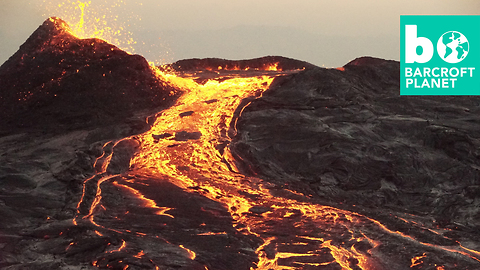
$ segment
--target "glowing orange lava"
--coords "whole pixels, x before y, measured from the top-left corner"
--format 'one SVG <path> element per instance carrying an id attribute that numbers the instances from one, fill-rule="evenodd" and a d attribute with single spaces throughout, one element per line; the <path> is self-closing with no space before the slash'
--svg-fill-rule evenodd
<path id="1" fill-rule="evenodd" d="M 417 256 L 411 259 L 411 264 L 410 268 L 420 265 L 423 263 L 423 259 L 427 257 L 425 253 L 424 252 L 421 256 Z"/>
<path id="2" fill-rule="evenodd" d="M 69 24 L 72 34 L 77 37 L 82 39 L 91 38 L 96 38 L 101 39 L 122 49 L 133 54 L 135 50 L 133 46 L 136 44 L 132 36 L 133 35 L 128 29 L 135 20 L 140 20 L 126 10 L 125 1 L 121 0 L 101 0 L 93 1 L 55 0 L 44 0 L 42 6 L 44 12 L 44 16 L 49 17 L 57 17 L 61 18 Z"/>
<path id="3" fill-rule="evenodd" d="M 236 121 L 233 117 L 235 110 L 240 116 L 244 110 L 238 107 L 244 98 L 257 99 L 271 84 L 273 77 L 267 76 L 240 78 L 233 78 L 222 80 L 211 79 L 201 84 L 190 78 L 185 78 L 164 72 L 152 67 L 160 78 L 185 91 L 175 105 L 160 113 L 150 131 L 134 137 L 141 144 L 141 148 L 131 161 L 130 181 L 141 181 L 134 176 L 160 177 L 168 176 L 168 180 L 188 192 L 194 192 L 199 189 L 206 191 L 202 195 L 224 204 L 237 224 L 241 233 L 253 235 L 264 239 L 264 243 L 257 249 L 258 261 L 254 269 L 296 269 L 300 267 L 315 267 L 336 264 L 343 269 L 378 269 L 376 260 L 370 255 L 382 243 L 368 236 L 368 230 L 362 230 L 364 226 L 375 226 L 386 234 L 410 240 L 422 245 L 459 254 L 478 260 L 474 250 L 436 246 L 432 244 L 420 242 L 410 235 L 389 229 L 377 220 L 356 213 L 305 201 L 299 201 L 271 194 L 269 184 L 258 178 L 241 176 L 229 148 L 229 143 L 236 134 Z M 291 232 L 298 240 L 286 242 L 278 237 L 268 235 L 276 228 L 266 225 L 276 223 L 291 223 Z M 113 182 L 113 184 L 123 188 L 144 202 L 144 207 L 161 209 L 159 214 L 168 216 L 169 207 L 159 208 L 153 200 L 147 198 L 136 189 Z M 350 235 L 342 242 L 336 241 L 335 236 L 321 236 L 309 231 L 311 226 L 329 231 L 338 231 L 343 235 Z M 111 178 L 99 178 L 97 186 L 97 195 L 90 207 L 88 217 L 93 214 L 101 199 L 100 186 L 103 180 Z M 105 172 L 108 166 L 109 156 L 105 155 L 96 161 L 99 173 Z M 261 215 L 248 215 L 250 209 L 256 206 L 267 207 L 269 210 Z M 371 247 L 367 253 L 356 248 L 356 244 L 365 242 Z M 196 257 L 195 252 L 180 245 L 193 261 Z M 423 257 L 412 258 L 412 267 L 420 264 Z M 284 191 L 296 196 L 304 196 L 298 192 Z M 332 259 L 326 262 L 319 259 L 329 257 Z M 299 247 L 304 247 L 304 251 L 297 251 Z M 275 254 L 268 255 L 266 249 Z"/>
<path id="4" fill-rule="evenodd" d="M 174 218 L 174 216 L 166 213 L 168 211 L 172 209 L 173 208 L 164 207 L 160 207 L 152 200 L 147 198 L 142 194 L 136 190 L 128 186 L 119 184 L 118 182 L 113 182 L 113 184 L 126 190 L 130 192 L 137 198 L 144 202 L 144 203 L 143 207 L 157 209 L 156 215 L 161 215 L 166 216 L 172 218 Z"/>

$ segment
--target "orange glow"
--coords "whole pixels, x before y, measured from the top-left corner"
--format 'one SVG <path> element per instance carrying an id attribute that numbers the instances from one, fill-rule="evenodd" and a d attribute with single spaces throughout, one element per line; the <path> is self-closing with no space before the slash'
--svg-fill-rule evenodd
<path id="1" fill-rule="evenodd" d="M 44 11 L 44 17 L 50 17 L 54 16 L 64 19 L 69 25 L 71 30 L 71 34 L 81 39 L 90 38 L 96 38 L 101 39 L 122 49 L 130 53 L 134 53 L 133 45 L 137 43 L 132 39 L 132 34 L 128 29 L 134 19 L 137 19 L 127 11 L 124 1 L 122 0 L 77 1 L 73 0 L 43 0 L 42 8 Z M 120 14 L 125 15 L 120 18 Z"/>
<path id="2" fill-rule="evenodd" d="M 161 215 L 166 216 L 172 218 L 174 218 L 174 216 L 166 213 L 167 211 L 172 210 L 172 208 L 164 207 L 160 207 L 152 200 L 147 198 L 137 190 L 128 186 L 119 184 L 118 182 L 113 182 L 114 185 L 122 188 L 130 192 L 131 193 L 137 198 L 144 202 L 144 207 L 149 208 L 158 209 L 158 210 L 155 215 Z"/>
<path id="3" fill-rule="evenodd" d="M 419 265 L 423 264 L 423 259 L 427 257 L 426 254 L 427 253 L 423 253 L 423 255 L 415 257 L 411 259 L 411 264 L 410 268 L 412 268 Z"/>
<path id="4" fill-rule="evenodd" d="M 83 188 L 82 195 L 77 205 L 77 214 L 79 213 L 79 209 L 84 199 L 86 186 L 86 183 L 93 179 L 96 175 L 93 176 L 85 180 L 83 184 Z"/>
<path id="5" fill-rule="evenodd" d="M 206 67 L 203 69 L 210 71 L 261 71 L 282 71 L 282 69 L 278 67 L 280 63 L 276 62 L 278 63 L 264 64 L 259 67 L 243 67 L 243 68 L 238 65 L 232 65 L 226 64 L 225 66 L 211 67 Z"/>
<path id="6" fill-rule="evenodd" d="M 262 223 L 266 220 L 277 220 L 276 216 L 270 217 L 268 213 L 262 215 L 263 220 L 256 220 L 245 214 L 252 207 L 266 201 L 274 211 L 282 212 L 281 217 L 288 219 L 300 214 L 307 220 L 318 222 L 319 226 L 329 220 L 336 224 L 343 215 L 351 223 L 358 222 L 357 214 L 333 208 L 272 196 L 261 179 L 249 178 L 247 184 L 244 176 L 237 174 L 238 170 L 228 147 L 225 148 L 222 154 L 217 150 L 217 146 L 230 141 L 236 132 L 236 120 L 232 119 L 234 112 L 238 107 L 241 100 L 247 97 L 259 96 L 271 83 L 273 78 L 266 76 L 228 79 L 223 81 L 209 80 L 202 85 L 189 78 L 183 78 L 164 72 L 152 67 L 160 78 L 185 91 L 184 95 L 178 100 L 176 105 L 162 112 L 149 132 L 136 137 L 141 144 L 140 150 L 130 162 L 135 168 L 135 174 L 156 175 L 168 175 L 171 182 L 191 193 L 190 187 L 200 187 L 208 192 L 201 194 L 211 199 L 224 203 L 237 223 L 247 226 L 242 232 L 261 237 Z M 366 269 L 370 265 L 369 258 L 354 248 L 349 249 L 335 246 L 328 240 L 321 240 L 317 248 L 329 248 L 337 263 L 348 269 L 348 258 L 357 258 L 359 268 Z M 264 244 L 259 247 L 256 252 L 259 258 L 256 269 L 267 269 L 279 267 L 278 259 L 309 257 L 316 256 L 312 253 L 300 253 L 276 252 L 274 259 L 268 259 L 263 249 L 277 241 L 274 237 L 265 239 Z M 176 139 L 183 132 L 200 134 L 194 138 L 174 141 L 170 139 L 154 139 L 159 135 L 169 133 Z M 240 191 L 257 196 L 256 202 L 240 193 Z M 185 112 L 195 112 L 186 117 L 180 115 Z M 274 64 L 268 69 L 275 70 L 278 64 Z M 374 241 L 361 236 L 358 241 L 366 240 Z M 280 269 L 295 269 L 283 266 Z M 205 101 L 216 100 L 213 104 Z M 315 262 L 305 264 L 315 266 Z M 244 111 L 240 108 L 239 115 Z M 304 225 L 298 224 L 299 229 Z"/>
<path id="7" fill-rule="evenodd" d="M 139 259 L 143 257 L 145 254 L 143 250 L 141 251 L 136 255 L 134 257 Z"/>
<path id="8" fill-rule="evenodd" d="M 126 248 L 127 244 L 125 240 L 122 239 L 122 244 L 118 249 L 112 250 L 107 253 L 110 253 L 119 252 Z"/>
<path id="9" fill-rule="evenodd" d="M 218 233 L 211 232 L 207 232 L 205 233 L 201 233 L 196 235 L 202 236 L 206 236 L 221 235 L 225 235 L 228 233 L 224 232 L 216 232 Z"/>
<path id="10" fill-rule="evenodd" d="M 480 257 L 480 252 L 475 250 L 471 249 L 465 247 L 459 243 L 459 246 L 463 249 Z"/>
<path id="11" fill-rule="evenodd" d="M 102 196 L 101 197 L 102 192 L 100 186 L 102 183 L 111 179 L 118 176 L 119 175 L 111 175 L 103 177 L 98 181 L 97 186 L 97 190 L 94 201 L 93 202 L 90 208 L 89 212 L 87 216 L 83 217 L 84 219 L 92 217 L 93 219 L 93 214 L 96 208 L 99 204 L 101 200 Z"/>
<path id="12" fill-rule="evenodd" d="M 196 253 L 186 248 L 182 245 L 179 246 L 179 247 L 186 251 L 189 255 L 189 257 L 191 260 L 195 260 L 196 256 Z"/>
<path id="13" fill-rule="evenodd" d="M 259 263 L 258 261 L 257 266 L 255 269 L 277 269 L 278 265 L 277 264 L 277 256 L 273 259 L 269 259 L 267 256 L 266 252 L 264 251 L 265 247 L 269 246 L 275 238 L 276 237 L 270 237 L 272 238 L 265 239 L 264 243 L 257 248 L 256 253 L 259 259 Z"/>
<path id="14" fill-rule="evenodd" d="M 404 233 L 397 231 L 393 231 L 389 229 L 384 225 L 379 222 L 379 221 L 366 217 L 369 220 L 376 224 L 382 229 L 388 233 L 400 236 L 425 246 L 433 247 L 446 251 L 453 253 L 457 253 L 463 255 L 479 262 L 480 262 L 480 257 L 477 255 L 480 255 L 480 252 L 473 250 L 466 249 L 466 248 L 460 245 L 459 245 L 461 249 L 466 250 L 467 252 L 459 250 L 458 249 L 460 248 L 449 248 L 428 243 L 426 243 L 418 241 L 413 237 Z"/>
<path id="15" fill-rule="evenodd" d="M 333 245 L 331 245 L 331 240 L 328 240 L 323 243 L 321 247 L 326 247 L 331 250 L 331 253 L 333 257 L 334 257 L 336 262 L 342 266 L 342 269 L 348 270 L 352 270 L 352 269 L 348 260 L 351 256 L 351 254 L 346 250 L 340 247 L 337 247 Z"/>
<path id="16" fill-rule="evenodd" d="M 255 95 L 257 89 L 265 90 L 273 79 L 265 76 L 253 78 L 235 78 L 222 81 L 210 80 L 201 85 L 188 78 L 183 78 L 156 70 L 158 76 L 186 92 L 179 100 L 176 105 L 162 112 L 150 131 L 137 137 L 141 143 L 141 149 L 131 162 L 131 165 L 135 164 L 136 173 L 150 175 L 169 175 L 173 183 L 186 190 L 190 187 L 199 187 L 209 192 L 202 194 L 208 198 L 224 203 L 237 223 L 247 225 L 243 232 L 261 237 L 261 224 L 266 220 L 258 221 L 245 214 L 253 206 L 267 202 L 274 211 L 288 210 L 281 215 L 284 218 L 292 218 L 298 212 L 306 219 L 323 224 L 327 222 L 339 223 L 348 228 L 352 227 L 356 224 L 371 221 L 390 234 L 397 235 L 416 241 L 413 237 L 387 229 L 384 225 L 377 221 L 349 211 L 272 196 L 261 179 L 247 178 L 250 184 L 245 184 L 244 177 L 237 174 L 238 170 L 227 146 L 221 155 L 215 148 L 223 142 L 229 142 L 236 131 L 236 120 L 231 119 L 241 99 Z M 358 260 L 358 266 L 362 269 L 370 269 L 374 264 L 369 257 L 352 247 L 348 248 L 333 245 L 332 240 L 319 239 L 319 247 L 328 248 L 337 263 L 345 269 L 350 269 L 349 259 L 354 258 Z M 312 256 L 312 254 L 299 254 L 277 251 L 274 259 L 268 259 L 263 249 L 276 241 L 274 237 L 264 239 L 264 244 L 259 247 L 256 252 L 259 258 L 256 269 L 277 269 L 279 259 Z M 184 131 L 192 133 L 196 132 L 202 135 L 194 139 L 175 141 L 169 139 L 155 140 L 153 135 L 170 134 L 177 134 Z M 357 241 L 367 240 L 375 249 L 380 243 L 369 238 L 362 232 L 360 237 L 352 238 Z M 239 190 L 257 196 L 257 201 L 253 201 L 239 193 Z M 194 111 L 194 113 L 186 117 L 181 117 L 180 113 Z M 269 214 L 264 214 L 261 218 L 270 219 Z M 214 104 L 207 103 L 208 100 L 217 100 Z M 453 251 L 466 256 L 466 252 Z M 280 269 L 290 269 L 282 265 Z M 343 216 L 347 221 L 340 221 Z M 453 252 L 449 248 L 442 249 Z M 187 166 L 188 170 L 180 169 Z M 350 231 L 353 237 L 355 231 Z M 244 111 L 241 107 L 240 114 Z M 277 217 L 271 217 L 272 221 Z"/>
<path id="17" fill-rule="evenodd" d="M 74 244 L 75 246 L 75 243 L 73 242 L 72 241 L 66 249 L 67 252 Z"/>
<path id="18" fill-rule="evenodd" d="M 278 67 L 279 63 L 277 61 L 277 63 L 266 66 L 264 70 L 271 71 L 279 71 L 280 69 Z"/>
<path id="19" fill-rule="evenodd" d="M 190 78 L 180 77 L 151 66 L 158 77 L 185 92 L 174 105 L 159 115 L 150 131 L 134 137 L 141 144 L 139 152 L 132 159 L 130 165 L 135 170 L 128 172 L 133 176 L 137 175 L 156 176 L 169 175 L 169 181 L 189 192 L 196 192 L 203 189 L 202 195 L 224 204 L 237 224 L 241 224 L 239 232 L 263 238 L 264 242 L 256 251 L 259 261 L 254 269 L 295 269 L 295 267 L 280 265 L 282 260 L 317 256 L 314 251 L 293 253 L 277 251 L 277 245 L 282 243 L 277 237 L 264 236 L 265 223 L 286 219 L 294 219 L 300 216 L 302 220 L 295 223 L 294 228 L 301 230 L 306 224 L 311 223 L 318 227 L 343 228 L 355 243 L 344 246 L 324 237 L 297 235 L 297 239 L 308 241 L 289 244 L 300 246 L 314 245 L 317 250 L 327 248 L 335 261 L 329 262 L 298 262 L 299 265 L 315 267 L 338 263 L 344 270 L 353 269 L 350 261 L 358 261 L 356 267 L 364 270 L 375 269 L 375 262 L 371 256 L 356 249 L 355 244 L 364 241 L 372 246 L 368 253 L 379 246 L 380 242 L 368 237 L 368 233 L 361 230 L 364 224 L 375 224 L 386 234 L 402 237 L 423 245 L 461 254 L 477 260 L 475 252 L 462 247 L 464 251 L 434 245 L 417 241 L 414 237 L 401 232 L 391 230 L 378 221 L 353 212 L 316 204 L 306 201 L 299 201 L 272 195 L 266 182 L 254 177 L 246 177 L 240 174 L 228 145 L 237 132 L 235 113 L 242 115 L 244 108 L 238 108 L 242 99 L 259 97 L 271 84 L 273 77 L 267 76 L 240 78 L 232 78 L 224 80 L 211 79 L 201 84 Z M 137 190 L 129 186 L 113 182 L 113 184 L 129 192 L 142 201 L 144 207 L 159 209 L 157 214 L 174 217 L 166 213 L 170 208 L 157 206 L 155 201 L 147 198 Z M 110 160 L 109 154 L 96 160 L 96 168 L 100 167 L 99 172 L 104 174 Z M 257 217 L 247 214 L 252 206 L 268 206 L 270 210 Z M 188 254 L 190 259 L 195 260 L 196 253 L 180 245 Z M 421 264 L 421 258 L 413 258 L 412 265 Z M 285 190 L 292 195 L 305 197 L 301 193 Z M 274 256 L 267 256 L 266 249 L 275 251 Z M 207 232 L 198 235 L 215 235 L 224 233 Z M 100 179 L 96 197 L 101 199 L 100 184 Z M 98 203 L 95 199 L 90 211 L 91 214 Z M 127 182 L 140 184 L 141 182 L 133 178 Z M 218 151 L 218 145 L 226 145 L 222 152 Z M 255 195 L 254 199 L 244 194 Z M 172 134 L 163 138 L 161 134 Z"/>
<path id="20" fill-rule="evenodd" d="M 239 232 L 261 238 L 264 242 L 256 251 L 258 262 L 253 269 L 296 269 L 296 267 L 281 265 L 286 259 L 294 260 L 296 265 L 315 267 L 338 263 L 343 269 L 376 269 L 375 259 L 371 254 L 380 245 L 380 241 L 372 239 L 368 230 L 361 229 L 366 225 L 375 225 L 382 233 L 407 239 L 418 244 L 466 256 L 478 261 L 479 252 L 461 246 L 457 248 L 439 246 L 418 241 L 410 235 L 397 231 L 393 231 L 378 221 L 357 213 L 312 203 L 302 193 L 286 190 L 282 191 L 293 196 L 306 198 L 300 201 L 270 194 L 269 184 L 258 178 L 241 176 L 229 147 L 232 138 L 237 134 L 235 113 L 241 116 L 245 108 L 238 108 L 243 99 L 260 97 L 273 81 L 273 77 L 265 75 L 257 77 L 235 78 L 221 80 L 209 79 L 201 85 L 191 78 L 180 77 L 151 66 L 152 70 L 164 81 L 180 89 L 184 92 L 175 105 L 161 112 L 150 131 L 134 137 L 142 145 L 131 161 L 130 176 L 168 176 L 169 181 L 188 192 L 198 193 L 212 200 L 222 203 L 230 213 L 235 222 L 234 227 L 238 227 Z M 297 242 L 288 244 L 296 246 L 314 248 L 304 252 L 290 252 L 280 251 L 276 248 L 284 243 L 278 238 L 268 234 L 268 222 L 299 219 L 291 226 L 298 231 Z M 102 227 L 93 221 L 93 216 L 101 198 L 100 184 L 116 176 L 108 176 L 106 172 L 111 158 L 111 149 L 96 160 L 95 165 L 97 172 L 97 193 L 87 216 L 94 225 Z M 310 224 L 334 230 L 341 230 L 349 235 L 350 244 L 334 242 L 333 236 L 302 235 Z M 144 207 L 158 209 L 157 214 L 175 218 L 166 212 L 173 209 L 166 207 L 159 207 L 154 200 L 148 199 L 138 190 L 114 181 L 112 184 L 123 189 L 142 201 Z M 317 256 L 315 252 L 327 248 L 335 261 L 329 262 L 304 262 L 300 260 Z M 269 210 L 259 215 L 248 215 L 253 206 L 266 206 Z M 356 243 L 367 242 L 372 246 L 366 254 L 356 248 Z M 196 253 L 180 245 L 192 261 L 196 258 Z M 412 267 L 419 265 L 424 257 L 420 256 L 412 259 Z M 141 181 L 133 177 L 126 182 L 141 185 Z M 216 235 L 225 233 L 206 232 L 197 235 Z M 117 144 L 105 143 L 104 149 Z M 357 262 L 355 267 L 351 266 L 352 261 Z M 80 205 L 85 198 L 82 194 Z M 93 177 L 86 180 L 92 182 Z M 222 151 L 217 150 L 223 145 Z M 409 223 L 406 219 L 398 218 Z"/>

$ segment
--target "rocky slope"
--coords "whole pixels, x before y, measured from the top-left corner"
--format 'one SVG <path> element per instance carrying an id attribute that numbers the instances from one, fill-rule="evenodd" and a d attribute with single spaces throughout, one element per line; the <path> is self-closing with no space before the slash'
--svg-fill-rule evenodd
<path id="1" fill-rule="evenodd" d="M 480 151 L 480 97 L 458 97 L 422 96 L 408 97 L 399 95 L 399 62 L 365 57 L 356 59 L 339 69 L 326 69 L 316 68 L 276 80 L 262 98 L 255 100 L 243 112 L 237 124 L 239 134 L 232 150 L 244 161 L 243 169 L 251 174 L 256 174 L 280 185 L 287 185 L 322 199 L 327 204 L 357 206 L 357 210 L 382 215 L 405 212 L 433 217 L 438 226 L 456 228 L 473 233 L 472 237 L 479 240 L 478 232 L 480 228 Z"/>
<path id="2" fill-rule="evenodd" d="M 72 237 L 79 237 L 87 241 L 92 238 L 87 233 L 81 236 L 86 229 L 72 226 L 71 222 L 84 179 L 94 173 L 93 163 L 102 153 L 102 146 L 106 141 L 122 138 L 148 130 L 150 125 L 144 119 L 170 105 L 175 100 L 178 90 L 158 80 L 143 57 L 129 54 L 103 41 L 95 39 L 79 39 L 72 35 L 66 23 L 57 18 L 50 18 L 43 23 L 8 61 L 0 67 L 0 216 L 0 269 L 55 269 L 66 267 L 63 258 L 68 257 L 71 265 L 91 264 L 90 251 L 107 244 L 105 240 L 95 240 L 67 255 L 65 249 Z"/>
<path id="3" fill-rule="evenodd" d="M 143 57 L 138 55 L 131 55 L 106 42 L 96 39 L 79 39 L 70 33 L 69 26 L 59 18 L 50 18 L 34 32 L 13 56 L 0 67 L 0 123 L 2 127 L 0 133 L 7 134 L 13 130 L 24 128 L 30 131 L 34 128 L 43 132 L 83 129 L 87 126 L 98 126 L 121 121 L 132 116 L 135 111 L 142 110 L 158 111 L 159 107 L 169 104 L 174 98 L 175 90 L 164 82 L 158 80 Z"/>
<path id="4" fill-rule="evenodd" d="M 270 70 L 268 69 L 283 70 L 310 69 L 315 67 L 315 66 L 307 62 L 280 56 L 264 56 L 266 57 L 244 60 L 231 60 L 216 58 L 190 59 L 180 60 L 174 63 L 163 66 L 163 68 L 169 68 L 179 72 L 192 71 L 210 71 L 233 70 Z"/>

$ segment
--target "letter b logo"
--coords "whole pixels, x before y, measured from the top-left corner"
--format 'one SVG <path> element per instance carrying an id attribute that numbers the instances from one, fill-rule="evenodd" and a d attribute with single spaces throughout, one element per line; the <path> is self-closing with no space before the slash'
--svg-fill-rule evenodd
<path id="1" fill-rule="evenodd" d="M 413 62 L 421 63 L 425 63 L 429 61 L 432 57 L 434 53 L 434 48 L 432 42 L 428 38 L 422 37 L 417 37 L 417 25 L 405 25 L 405 63 L 415 63 Z M 417 52 L 417 47 L 421 47 L 422 51 L 419 55 Z"/>

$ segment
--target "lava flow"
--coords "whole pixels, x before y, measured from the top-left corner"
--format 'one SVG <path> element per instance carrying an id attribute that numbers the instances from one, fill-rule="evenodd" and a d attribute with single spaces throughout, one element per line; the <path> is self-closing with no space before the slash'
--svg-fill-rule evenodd
<path id="1" fill-rule="evenodd" d="M 201 85 L 177 78 L 183 84 L 182 88 L 186 91 L 175 106 L 160 115 L 151 130 L 138 138 L 142 146 L 139 152 L 131 162 L 134 174 L 159 175 L 167 175 L 171 182 L 185 189 L 202 189 L 203 195 L 227 205 L 240 230 L 246 234 L 253 234 L 263 239 L 265 243 L 257 251 L 259 258 L 257 269 L 270 269 L 280 267 L 279 262 L 288 262 L 280 269 L 294 269 L 299 266 L 318 265 L 316 259 L 328 257 L 322 249 L 326 248 L 333 258 L 323 264 L 337 263 L 346 269 L 350 269 L 350 261 L 355 261 L 363 270 L 372 264 L 365 255 L 354 250 L 354 244 L 350 248 L 338 247 L 331 244 L 332 240 L 324 239 L 310 233 L 311 227 L 329 225 L 338 226 L 335 221 L 341 217 L 353 220 L 352 215 L 339 210 L 275 196 L 271 194 L 266 183 L 257 178 L 245 177 L 239 173 L 228 147 L 232 137 L 235 133 L 235 125 L 231 123 L 234 114 L 243 98 L 259 96 L 270 84 L 273 78 L 266 77 L 236 78 L 220 82 L 213 80 Z M 287 242 L 278 237 L 265 237 L 286 224 L 290 233 L 299 237 L 295 242 Z M 248 215 L 251 210 L 260 207 L 264 209 L 260 215 Z M 360 237 L 354 241 L 370 241 L 373 246 L 375 242 L 365 237 Z M 267 254 L 267 246 L 275 250 L 273 254 Z M 303 252 L 294 252 L 289 250 L 299 250 L 298 245 Z M 344 226 L 345 221 L 338 223 Z"/>
<path id="2" fill-rule="evenodd" d="M 213 66 L 207 69 L 216 73 L 205 78 L 195 73 L 169 73 L 151 66 L 160 81 L 166 82 L 182 92 L 175 105 L 158 113 L 149 132 L 115 141 L 107 142 L 103 145 L 103 154 L 94 162 L 95 175 L 85 180 L 72 223 L 79 229 L 94 227 L 87 232 L 97 239 L 99 247 L 92 264 L 99 268 L 125 269 L 136 266 L 149 269 L 160 269 L 160 264 L 171 269 L 307 269 L 318 268 L 356 270 L 361 269 L 389 269 L 391 260 L 395 262 L 391 269 L 421 268 L 446 269 L 438 260 L 430 259 L 433 252 L 458 260 L 480 262 L 480 253 L 439 234 L 427 225 L 412 223 L 410 227 L 435 236 L 438 241 L 432 243 L 418 239 L 418 235 L 396 230 L 377 220 L 358 213 L 320 204 L 312 197 L 273 184 L 259 177 L 243 175 L 237 159 L 230 151 L 230 144 L 237 134 L 237 120 L 252 101 L 261 97 L 276 78 L 302 71 L 278 69 L 279 63 L 272 63 L 261 68 Z M 77 25 L 79 29 L 84 29 L 84 12 L 89 3 L 78 1 L 81 18 Z M 401 260 L 392 260 L 382 247 L 388 244 L 390 250 L 403 252 Z M 129 166 L 123 168 L 114 162 L 116 155 L 129 156 Z M 75 249 L 79 244 L 74 241 L 68 244 L 67 250 Z M 134 154 L 120 154 L 122 147 Z M 93 31 L 101 37 L 103 32 Z"/>
<path id="3" fill-rule="evenodd" d="M 175 220 L 175 206 L 161 204 L 142 192 L 142 185 L 151 188 L 152 181 L 168 181 L 186 192 L 203 196 L 224 205 L 234 220 L 233 226 L 237 232 L 247 236 L 253 236 L 262 240 L 255 252 L 259 259 L 251 269 L 309 269 L 314 267 L 329 266 L 333 269 L 384 269 L 381 256 L 377 249 L 385 241 L 397 242 L 399 246 L 406 242 L 410 245 L 414 245 L 448 254 L 458 254 L 468 260 L 480 260 L 478 254 L 461 246 L 447 247 L 422 242 L 407 234 L 393 230 L 376 220 L 357 213 L 318 204 L 308 196 L 285 189 L 280 189 L 259 178 L 242 175 L 229 149 L 229 145 L 236 132 L 236 119 L 241 116 L 244 107 L 267 90 L 275 77 L 285 75 L 284 71 L 264 71 L 263 77 L 222 77 L 197 83 L 190 74 L 184 74 L 187 78 L 156 71 L 159 77 L 182 89 L 184 93 L 173 107 L 159 113 L 150 131 L 124 140 L 134 140 L 139 146 L 130 163 L 130 168 L 124 175 L 113 175 L 106 173 L 110 156 L 102 156 L 103 163 L 95 184 L 89 184 L 96 194 L 83 218 L 99 227 L 124 234 L 129 233 L 142 236 L 146 233 L 123 228 L 117 228 L 103 224 L 110 208 L 102 203 L 102 190 L 108 182 L 137 198 L 140 206 L 156 209 L 154 215 L 161 215 Z M 186 250 L 185 257 L 196 261 L 196 252 L 202 252 L 179 244 L 180 249 Z M 404 262 L 413 268 L 421 266 L 421 258 L 426 257 L 425 252 L 423 257 L 416 256 L 411 262 Z M 220 234 L 212 231 L 197 234 L 203 236 Z M 92 180 L 87 179 L 85 186 Z M 440 265 L 435 269 L 444 269 Z M 102 218 L 95 219 L 100 214 Z"/>

